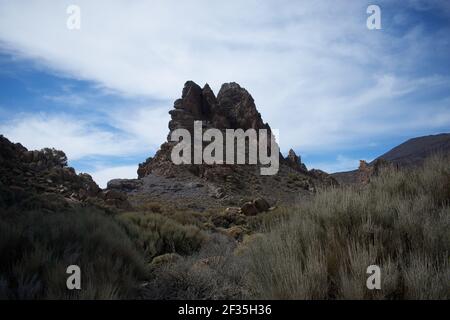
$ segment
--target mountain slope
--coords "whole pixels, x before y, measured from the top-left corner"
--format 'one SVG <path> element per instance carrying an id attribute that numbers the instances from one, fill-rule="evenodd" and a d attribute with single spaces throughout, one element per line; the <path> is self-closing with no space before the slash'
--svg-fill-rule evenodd
<path id="1" fill-rule="evenodd" d="M 368 164 L 369 166 L 373 166 L 377 160 L 385 160 L 395 165 L 402 167 L 408 167 L 421 165 L 427 157 L 433 154 L 440 153 L 446 154 L 450 152 L 450 133 L 442 133 L 442 134 L 423 136 L 410 139 L 386 152 Z M 360 169 L 350 171 L 333 173 L 332 176 L 341 184 L 349 184 L 358 183 L 358 177 Z"/>
<path id="2" fill-rule="evenodd" d="M 441 152 L 446 153 L 450 151 L 450 134 L 446 133 L 441 133 L 443 134 L 424 136 L 410 139 L 399 145 L 377 158 L 380 158 L 396 164 L 404 166 L 417 165 L 421 164 L 424 160 L 424 159 L 432 154 Z"/>

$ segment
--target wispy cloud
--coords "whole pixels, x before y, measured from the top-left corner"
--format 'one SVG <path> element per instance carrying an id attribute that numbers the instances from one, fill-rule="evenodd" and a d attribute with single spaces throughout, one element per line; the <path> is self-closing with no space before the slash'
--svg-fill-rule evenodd
<path id="1" fill-rule="evenodd" d="M 348 171 L 353 170 L 357 168 L 359 164 L 359 159 L 355 159 L 347 157 L 343 155 L 339 155 L 335 158 L 329 160 L 325 162 L 314 162 L 309 165 L 313 168 L 320 168 L 325 171 L 329 173 Z"/>
<path id="2" fill-rule="evenodd" d="M 109 166 L 101 167 L 94 169 L 90 174 L 100 187 L 106 188 L 107 182 L 113 179 L 128 178 L 137 178 L 137 165 L 131 165 L 127 166 Z"/>
<path id="3" fill-rule="evenodd" d="M 67 94 L 63 95 L 44 95 L 43 98 L 50 101 L 61 104 L 68 105 L 78 106 L 82 105 L 86 103 L 86 101 L 82 96 L 75 94 Z"/>
<path id="4" fill-rule="evenodd" d="M 79 160 L 86 157 L 99 156 L 127 156 L 139 154 L 146 150 L 149 154 L 155 151 L 165 138 L 167 134 L 167 127 L 168 115 L 160 109 L 146 108 L 130 108 L 127 115 L 126 110 L 112 112 L 107 116 L 108 127 L 91 119 L 64 114 L 48 114 L 44 113 L 34 114 L 20 114 L 7 122 L 0 124 L 0 132 L 13 141 L 20 142 L 30 149 L 40 149 L 46 147 L 52 147 L 65 151 L 70 160 Z"/>

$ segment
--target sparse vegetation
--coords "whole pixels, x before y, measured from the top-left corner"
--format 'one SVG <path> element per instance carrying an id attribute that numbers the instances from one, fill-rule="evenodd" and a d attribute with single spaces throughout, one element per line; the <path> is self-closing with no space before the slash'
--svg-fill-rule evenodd
<path id="1" fill-rule="evenodd" d="M 141 297 L 145 299 L 241 299 L 249 297 L 245 284 L 247 277 L 246 260 L 246 256 L 235 256 L 234 251 L 236 246 L 235 242 L 228 237 L 215 233 L 210 238 L 208 242 L 202 247 L 200 251 L 190 256 L 184 257 L 174 262 L 164 264 L 153 270 L 149 283 L 140 292 Z"/>
<path id="2" fill-rule="evenodd" d="M 80 209 L 63 209 L 57 212 L 41 210 L 35 211 L 2 210 L 0 214 L 0 299 L 112 299 L 133 297 L 138 280 L 147 278 L 147 270 L 141 253 L 127 235 L 125 226 L 118 223 L 114 218 L 94 209 L 78 208 Z M 66 285 L 66 268 L 73 264 L 80 266 L 82 273 L 82 290 L 68 291 Z"/>
<path id="3" fill-rule="evenodd" d="M 450 278 L 450 160 L 437 155 L 428 160 L 423 168 L 405 171 L 387 170 L 362 189 L 340 189 L 336 188 L 321 192 L 314 200 L 293 211 L 289 217 L 274 227 L 259 241 L 251 247 L 250 282 L 252 291 L 257 298 L 291 299 L 450 299 L 450 290 L 447 283 Z M 382 290 L 371 291 L 366 288 L 366 268 L 374 263 L 382 269 Z"/>
<path id="4" fill-rule="evenodd" d="M 196 252 L 207 239 L 207 234 L 194 225 L 183 225 L 170 218 L 160 214 L 136 212 L 121 214 L 118 219 L 127 225 L 128 234 L 131 239 L 140 246 L 145 255 L 146 259 L 150 261 L 156 256 L 166 253 L 177 253 L 183 255 L 188 255 Z"/>
<path id="5" fill-rule="evenodd" d="M 189 208 L 183 210 L 171 204 L 155 202 L 144 203 L 137 211 L 124 212 L 106 211 L 91 206 L 73 207 L 48 195 L 27 195 L 20 207 L 8 205 L 12 200 L 4 193 L 0 214 L 0 298 L 17 299 L 108 299 L 131 298 L 158 299 L 232 299 L 236 298 L 311 299 L 450 299 L 448 280 L 450 276 L 450 159 L 437 156 L 428 160 L 422 168 L 401 171 L 387 168 L 363 187 L 333 188 L 322 190 L 296 207 L 281 207 L 252 216 L 244 216 L 232 211 L 199 211 Z M 72 264 L 80 265 L 82 272 L 82 291 L 66 290 L 66 267 Z M 366 289 L 367 267 L 374 264 L 382 269 L 382 290 Z"/>

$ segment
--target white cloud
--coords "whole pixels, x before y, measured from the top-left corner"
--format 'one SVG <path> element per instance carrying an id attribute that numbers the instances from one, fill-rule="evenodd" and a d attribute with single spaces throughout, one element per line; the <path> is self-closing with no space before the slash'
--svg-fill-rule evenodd
<path id="1" fill-rule="evenodd" d="M 317 162 L 309 164 L 308 167 L 315 168 L 319 168 L 324 171 L 330 173 L 340 172 L 354 170 L 358 168 L 359 164 L 359 159 L 354 159 L 347 157 L 343 155 L 338 155 L 335 161 Z"/>
<path id="2" fill-rule="evenodd" d="M 107 182 L 113 179 L 130 179 L 137 178 L 137 165 L 132 165 L 130 166 L 122 166 L 108 167 L 98 168 L 91 173 L 91 175 L 98 185 L 102 188 L 106 188 Z"/>
<path id="3" fill-rule="evenodd" d="M 74 161 L 93 156 L 126 156 L 140 153 L 147 150 L 149 154 L 157 149 L 167 134 L 167 116 L 160 109 L 134 108 L 129 107 L 126 111 L 111 111 L 109 115 L 109 124 L 111 128 L 101 128 L 94 119 L 87 120 L 73 115 L 55 114 L 20 114 L 5 123 L 0 123 L 0 130 L 6 137 L 15 142 L 19 142 L 29 149 L 35 150 L 50 147 L 63 150 L 71 161 Z"/>
<path id="4" fill-rule="evenodd" d="M 44 95 L 43 98 L 52 102 L 66 105 L 79 106 L 85 104 L 86 102 L 85 98 L 80 95 L 74 94 L 62 94 L 60 95 Z"/>
<path id="5" fill-rule="evenodd" d="M 42 114 L 32 115 L 28 114 L 21 117 L 19 116 L 6 124 L 1 125 L 0 129 L 6 137 L 16 142 L 20 142 L 29 149 L 40 149 L 46 147 L 52 147 L 58 149 L 64 150 L 70 160 L 77 160 L 86 156 L 95 155 L 112 155 L 121 152 L 129 152 L 134 148 L 129 142 L 124 139 L 118 140 L 113 133 L 100 130 L 86 121 L 80 119 L 62 115 L 56 116 Z"/>
<path id="6" fill-rule="evenodd" d="M 169 131 L 168 124 L 170 117 L 168 113 L 168 106 L 153 106 L 151 107 L 129 108 L 125 108 L 109 114 L 110 118 L 109 122 L 114 124 L 114 126 L 138 139 L 142 149 L 143 148 L 148 147 L 154 149 L 158 148 L 166 139 Z"/>

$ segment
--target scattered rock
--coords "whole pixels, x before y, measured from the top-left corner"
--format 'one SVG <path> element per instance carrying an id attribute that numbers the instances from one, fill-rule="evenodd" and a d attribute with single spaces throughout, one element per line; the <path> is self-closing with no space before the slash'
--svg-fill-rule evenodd
<path id="1" fill-rule="evenodd" d="M 257 214 L 258 214 L 258 210 L 254 203 L 252 202 L 247 202 L 241 207 L 241 211 L 244 215 L 249 216 L 253 216 Z"/>
<path id="2" fill-rule="evenodd" d="M 219 187 L 214 187 L 210 186 L 209 192 L 211 197 L 218 199 L 220 199 L 224 197 L 225 195 L 223 188 Z"/>
<path id="3" fill-rule="evenodd" d="M 268 211 L 270 207 L 269 203 L 264 199 L 260 197 L 254 200 L 253 203 L 258 211 L 259 212 L 261 212 Z"/>
<path id="4" fill-rule="evenodd" d="M 107 190 L 104 192 L 105 196 L 105 199 L 124 200 L 128 199 L 127 198 L 126 194 L 123 193 L 119 191 L 112 189 L 114 190 Z"/>
<path id="5" fill-rule="evenodd" d="M 120 209 L 127 209 L 131 208 L 131 204 L 128 202 L 126 194 L 117 190 L 111 189 L 113 190 L 107 190 L 104 192 L 104 198 L 107 205 L 119 208 Z"/>
<path id="6" fill-rule="evenodd" d="M 112 179 L 114 180 L 110 180 L 107 184 L 107 189 L 112 189 L 127 192 L 133 191 L 138 189 L 143 186 L 143 181 L 138 179 Z"/>

